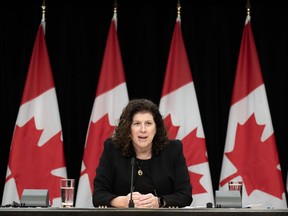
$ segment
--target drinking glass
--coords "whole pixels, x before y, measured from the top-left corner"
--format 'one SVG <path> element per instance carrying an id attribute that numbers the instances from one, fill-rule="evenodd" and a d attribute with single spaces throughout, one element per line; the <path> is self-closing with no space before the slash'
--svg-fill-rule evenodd
<path id="1" fill-rule="evenodd" d="M 61 198 L 61 207 L 66 208 L 73 207 L 74 201 L 74 194 L 75 180 L 73 179 L 62 179 L 60 180 Z"/>

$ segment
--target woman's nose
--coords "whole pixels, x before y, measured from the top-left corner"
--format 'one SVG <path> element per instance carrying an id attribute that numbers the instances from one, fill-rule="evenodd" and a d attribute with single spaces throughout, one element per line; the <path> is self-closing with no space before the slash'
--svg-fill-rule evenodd
<path id="1" fill-rule="evenodd" d="M 145 124 L 142 124 L 140 130 L 141 132 L 145 132 L 146 131 L 146 127 Z"/>

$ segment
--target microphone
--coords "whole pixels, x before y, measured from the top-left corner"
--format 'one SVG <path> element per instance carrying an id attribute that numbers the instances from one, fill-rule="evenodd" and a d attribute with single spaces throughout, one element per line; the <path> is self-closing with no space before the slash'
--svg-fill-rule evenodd
<path id="1" fill-rule="evenodd" d="M 131 160 L 131 181 L 130 185 L 131 183 L 130 192 L 130 197 L 129 204 L 129 208 L 134 208 L 134 203 L 132 197 L 133 189 L 134 191 L 133 185 L 134 169 L 135 161 L 135 157 L 132 157 Z"/>

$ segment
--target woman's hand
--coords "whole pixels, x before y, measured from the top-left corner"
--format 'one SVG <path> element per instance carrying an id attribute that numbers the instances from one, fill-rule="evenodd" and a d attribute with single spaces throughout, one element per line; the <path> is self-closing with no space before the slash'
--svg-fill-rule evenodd
<path id="1" fill-rule="evenodd" d="M 137 197 L 137 201 L 135 203 L 134 201 L 135 207 L 136 208 L 158 208 L 159 206 L 158 197 L 155 196 L 151 193 L 147 194 L 141 194 L 143 195 L 139 194 Z M 133 199 L 135 202 L 134 196 Z"/>
<path id="2" fill-rule="evenodd" d="M 132 198 L 134 205 L 135 209 L 138 204 L 140 197 L 142 196 L 141 193 L 137 192 L 133 192 L 132 194 Z M 129 208 L 129 204 L 131 197 L 131 193 L 129 193 L 126 197 L 127 208 L 128 206 Z"/>

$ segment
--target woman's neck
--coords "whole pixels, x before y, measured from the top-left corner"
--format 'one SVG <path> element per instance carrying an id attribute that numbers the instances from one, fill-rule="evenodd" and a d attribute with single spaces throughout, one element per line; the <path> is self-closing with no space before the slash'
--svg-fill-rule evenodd
<path id="1" fill-rule="evenodd" d="M 152 155 L 151 150 L 147 151 L 143 151 L 143 152 L 136 151 L 136 158 L 143 160 L 151 159 Z"/>

